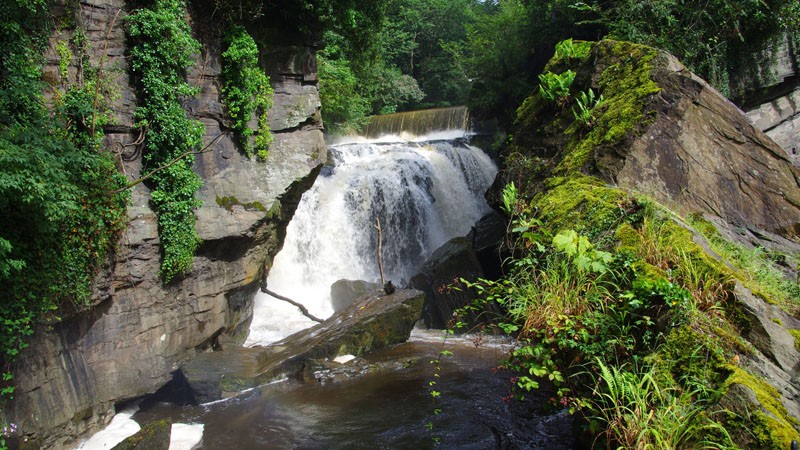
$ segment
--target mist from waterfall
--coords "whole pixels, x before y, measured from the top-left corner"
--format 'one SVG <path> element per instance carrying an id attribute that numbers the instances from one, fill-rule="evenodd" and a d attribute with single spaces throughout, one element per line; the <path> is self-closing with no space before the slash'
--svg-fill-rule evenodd
<path id="1" fill-rule="evenodd" d="M 331 316 L 330 285 L 340 279 L 379 281 L 376 220 L 380 220 L 382 228 L 383 263 L 386 279 L 402 287 L 433 252 L 451 238 L 468 234 L 475 222 L 488 212 L 489 208 L 483 196 L 493 181 L 497 171 L 496 166 L 484 152 L 461 139 L 427 141 L 423 140 L 392 142 L 383 139 L 378 142 L 360 142 L 334 145 L 330 149 L 331 157 L 313 186 L 303 197 L 288 228 L 283 249 L 276 256 L 268 278 L 268 289 L 304 304 L 314 316 L 325 318 Z M 290 304 L 259 292 L 255 300 L 254 317 L 246 345 L 269 344 L 314 324 Z"/>

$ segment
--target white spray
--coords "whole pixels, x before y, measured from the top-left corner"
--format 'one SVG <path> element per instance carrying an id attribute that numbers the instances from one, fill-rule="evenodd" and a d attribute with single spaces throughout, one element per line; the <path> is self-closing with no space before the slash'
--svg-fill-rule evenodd
<path id="1" fill-rule="evenodd" d="M 387 142 L 384 138 L 380 142 L 365 142 L 335 145 L 331 147 L 333 165 L 325 168 L 311 189 L 304 194 L 287 231 L 284 247 L 276 257 L 268 278 L 268 289 L 304 304 L 313 315 L 324 318 L 331 316 L 330 285 L 340 279 L 378 281 L 376 218 L 380 220 L 383 232 L 383 262 L 386 279 L 402 286 L 437 248 L 454 237 L 467 235 L 474 223 L 490 210 L 483 197 L 493 180 L 498 169 L 484 152 L 461 141 L 441 141 Z M 254 317 L 246 345 L 268 344 L 314 324 L 291 305 L 260 293 L 255 300 Z"/>

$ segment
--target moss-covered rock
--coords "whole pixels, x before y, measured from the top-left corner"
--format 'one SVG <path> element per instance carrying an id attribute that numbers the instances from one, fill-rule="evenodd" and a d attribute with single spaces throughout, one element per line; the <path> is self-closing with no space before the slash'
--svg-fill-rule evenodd
<path id="1" fill-rule="evenodd" d="M 788 449 L 793 440 L 800 440 L 799 424 L 796 418 L 790 415 L 780 400 L 781 396 L 773 387 L 763 380 L 738 367 L 731 367 L 731 374 L 726 381 L 723 390 L 724 394 L 719 404 L 729 416 L 725 421 L 726 429 L 733 435 L 734 441 L 743 448 L 752 449 Z"/>
<path id="2" fill-rule="evenodd" d="M 161 419 L 149 423 L 145 425 L 135 434 L 127 438 L 115 446 L 112 450 L 166 450 L 170 447 L 171 429 L 172 424 L 170 419 Z"/>
<path id="3" fill-rule="evenodd" d="M 552 61 L 545 69 L 558 74 L 570 69 L 577 74 L 571 88 L 573 96 L 591 89 L 604 98 L 592 111 L 596 119 L 588 126 L 575 119 L 570 104 L 560 107 L 544 100 L 538 92 L 525 100 L 517 112 L 516 129 L 505 157 L 507 181 L 522 181 L 522 191 L 531 194 L 543 188 L 544 181 L 553 176 L 566 179 L 582 175 L 597 176 L 605 182 L 646 194 L 683 214 L 702 211 L 728 222 L 796 238 L 800 228 L 800 208 L 793 199 L 800 198 L 800 188 L 795 181 L 800 174 L 777 145 L 750 124 L 740 111 L 706 83 L 689 72 L 671 55 L 646 46 L 616 41 L 602 41 L 593 44 L 587 58 L 563 58 Z"/>
<path id="4" fill-rule="evenodd" d="M 761 378 L 744 371 L 736 364 L 765 360 L 786 378 L 796 377 L 796 349 L 785 340 L 796 319 L 766 306 L 760 298 L 748 307 L 741 300 L 741 281 L 746 279 L 735 266 L 726 264 L 704 235 L 729 236 L 739 229 L 751 230 L 754 242 L 764 237 L 800 250 L 800 209 L 793 199 L 800 195 L 800 172 L 764 134 L 752 127 L 736 108 L 671 56 L 656 49 L 624 42 L 603 41 L 593 44 L 586 57 L 553 58 L 546 69 L 555 73 L 576 72 L 571 94 L 592 90 L 604 97 L 592 111 L 593 121 L 578 121 L 569 106 L 544 100 L 538 92 L 524 101 L 517 112 L 516 130 L 503 156 L 505 182 L 514 182 L 519 188 L 519 196 L 545 236 L 572 229 L 617 254 L 616 297 L 632 300 L 628 306 L 618 298 L 606 304 L 606 314 L 619 314 L 621 309 L 645 303 L 647 309 L 633 309 L 650 328 L 645 331 L 658 343 L 644 359 L 655 367 L 665 386 L 689 393 L 707 405 L 720 405 L 703 412 L 715 421 L 725 416 L 724 424 L 743 448 L 786 448 L 797 435 L 797 410 L 785 407 L 797 390 L 789 380 L 777 390 Z M 708 217 L 711 221 L 687 221 L 680 218 L 691 213 Z M 755 333 L 762 328 L 775 333 Z M 751 432 L 749 439 L 738 432 Z"/>

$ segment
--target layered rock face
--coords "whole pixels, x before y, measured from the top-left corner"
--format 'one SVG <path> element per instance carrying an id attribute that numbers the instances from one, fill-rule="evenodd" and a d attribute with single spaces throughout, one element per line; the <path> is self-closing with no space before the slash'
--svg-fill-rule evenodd
<path id="1" fill-rule="evenodd" d="M 661 54 L 651 76 L 661 89 L 654 103 L 655 118 L 641 135 L 636 136 L 622 155 L 618 151 L 597 155 L 599 167 L 620 186 L 648 193 L 685 214 L 701 211 L 720 218 L 725 222 L 745 229 L 760 230 L 788 237 L 796 237 L 800 232 L 800 171 L 783 149 L 759 130 L 752 126 L 736 107 L 705 82 L 688 71 L 673 57 Z"/>
<path id="2" fill-rule="evenodd" d="M 748 55 L 753 59 L 739 64 L 739 69 L 731 78 L 732 97 L 746 112 L 747 117 L 760 129 L 764 131 L 792 157 L 797 159 L 800 151 L 800 90 L 800 73 L 797 68 L 800 57 L 797 46 L 797 39 L 789 35 L 784 35 L 769 43 L 764 50 Z"/>
<path id="3" fill-rule="evenodd" d="M 275 137 L 266 163 L 246 158 L 225 132 L 228 120 L 219 96 L 220 50 L 217 42 L 203 42 L 204 50 L 188 75 L 190 83 L 200 88 L 200 94 L 184 105 L 189 115 L 205 123 L 207 151 L 196 157 L 195 170 L 205 182 L 198 196 L 204 204 L 197 212 L 197 229 L 202 240 L 189 274 L 165 286 L 159 277 L 160 251 L 156 220 L 149 204 L 149 191 L 143 183 L 134 187 L 128 211 L 128 227 L 120 238 L 118 249 L 96 283 L 95 308 L 37 332 L 19 359 L 14 373 L 17 389 L 9 415 L 36 447 L 53 448 L 65 446 L 85 433 L 96 430 L 113 415 L 114 403 L 156 391 L 187 357 L 214 346 L 223 333 L 236 341 L 243 341 L 252 316 L 252 300 L 272 258 L 281 247 L 286 226 L 302 193 L 313 183 L 319 165 L 327 156 L 322 135 L 314 51 L 311 47 L 273 47 L 262 54 L 275 91 L 274 107 L 270 112 L 270 124 Z M 127 72 L 124 19 L 129 7 L 123 0 L 84 0 L 75 8 L 55 7 L 55 17 L 75 14 L 75 19 L 85 27 L 91 50 L 91 64 L 97 68 L 104 57 L 103 69 L 121 93 L 113 105 L 114 124 L 105 129 L 107 146 L 119 154 L 130 181 L 142 176 L 138 131 L 133 128 L 132 115 L 137 103 Z M 52 49 L 44 78 L 58 72 L 58 59 Z M 69 40 L 70 31 L 61 31 L 52 40 Z M 69 67 L 73 77 L 77 68 Z"/>

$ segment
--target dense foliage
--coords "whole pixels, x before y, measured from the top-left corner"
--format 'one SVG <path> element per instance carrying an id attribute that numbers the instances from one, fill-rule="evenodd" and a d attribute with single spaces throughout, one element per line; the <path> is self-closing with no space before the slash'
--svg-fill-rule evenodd
<path id="1" fill-rule="evenodd" d="M 185 18 L 183 1 L 177 0 L 156 0 L 151 8 L 139 9 L 128 16 L 130 44 L 131 70 L 136 78 L 139 105 L 135 114 L 138 126 L 145 130 L 144 168 L 150 171 L 158 169 L 152 177 L 151 199 L 157 216 L 162 252 L 161 274 L 166 283 L 190 269 L 199 238 L 194 226 L 196 221 L 194 210 L 201 203 L 193 196 L 201 186 L 201 178 L 191 170 L 194 159 L 193 151 L 200 150 L 204 128 L 200 122 L 188 118 L 181 104 L 183 98 L 196 94 L 196 90 L 185 81 L 185 69 L 192 64 L 192 55 L 200 51 L 200 45 L 192 36 Z"/>
<path id="2" fill-rule="evenodd" d="M 242 26 L 233 26 L 226 35 L 224 41 L 226 49 L 222 54 L 223 64 L 222 74 L 223 84 L 221 91 L 241 147 L 249 157 L 255 153 L 262 160 L 267 158 L 269 147 L 273 139 L 268 122 L 267 113 L 272 104 L 273 92 L 269 78 L 258 65 L 258 46 Z M 255 132 L 248 126 L 253 114 L 257 114 L 258 132 L 251 143 L 251 138 Z"/>
<path id="3" fill-rule="evenodd" d="M 0 325 L 0 370 L 3 374 L 2 395 L 12 395 L 10 365 L 36 327 L 59 320 L 60 316 L 84 308 L 90 300 L 92 278 L 113 247 L 115 235 L 123 226 L 127 193 L 113 193 L 125 183 L 110 154 L 101 151 L 102 127 L 108 120 L 106 106 L 109 93 L 101 71 L 85 63 L 72 79 L 64 68 L 60 70 L 60 80 L 50 80 L 55 93 L 51 109 L 44 104 L 42 75 L 44 46 L 51 26 L 45 1 L 17 0 L 0 4 L 0 39 L 4 44 L 4 51 L 0 57 L 0 211 Z M 81 30 L 77 28 L 71 41 L 59 43 L 60 66 L 68 66 L 71 58 L 84 59 L 88 51 Z"/>
<path id="4" fill-rule="evenodd" d="M 349 90 L 340 96 L 331 86 L 322 105 L 325 122 L 336 125 L 351 119 L 356 128 L 365 115 L 418 108 L 468 104 L 474 116 L 497 119 L 506 127 L 510 126 L 515 108 L 533 89 L 557 42 L 569 38 L 595 40 L 605 37 L 642 43 L 669 51 L 725 94 L 731 93 L 730 78 L 753 61 L 755 53 L 786 30 L 796 39 L 800 16 L 800 4 L 792 0 L 700 1 L 652 1 L 500 0 L 488 2 L 473 0 L 382 0 L 374 10 L 369 28 L 358 34 L 351 26 L 346 35 L 335 28 L 325 36 L 324 43 L 335 48 L 324 51 L 321 85 L 340 85 L 349 78 L 355 80 L 354 97 Z M 415 83 L 420 93 L 402 95 Z"/>

